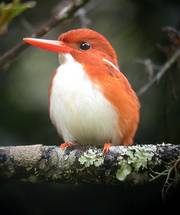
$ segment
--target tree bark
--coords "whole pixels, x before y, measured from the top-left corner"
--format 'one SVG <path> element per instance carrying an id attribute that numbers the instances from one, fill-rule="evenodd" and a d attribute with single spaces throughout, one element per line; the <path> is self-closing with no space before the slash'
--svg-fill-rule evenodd
<path id="1" fill-rule="evenodd" d="M 76 146 L 63 150 L 56 146 L 30 145 L 32 146 L 18 146 L 0 147 L 0 181 L 12 182 L 13 181 L 36 182 L 47 182 L 70 183 L 102 183 L 115 184 L 123 182 L 130 182 L 137 183 L 146 182 L 151 179 L 151 174 L 158 170 L 162 172 L 168 170 L 180 170 L 180 145 L 162 144 L 157 145 L 136 145 L 127 147 L 121 146 L 115 146 L 111 147 L 109 153 L 103 156 L 102 149 L 90 146 Z"/>

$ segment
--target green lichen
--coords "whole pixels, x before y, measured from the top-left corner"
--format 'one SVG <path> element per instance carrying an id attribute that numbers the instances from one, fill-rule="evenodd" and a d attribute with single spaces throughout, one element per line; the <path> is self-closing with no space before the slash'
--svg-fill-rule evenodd
<path id="1" fill-rule="evenodd" d="M 120 164 L 120 168 L 117 170 L 116 174 L 116 178 L 120 181 L 124 181 L 127 176 L 131 173 L 132 169 L 132 168 L 126 161 L 122 161 Z"/>
<path id="2" fill-rule="evenodd" d="M 96 167 L 97 167 L 103 164 L 104 160 L 103 153 L 98 151 L 97 149 L 87 149 L 89 150 L 85 152 L 78 158 L 80 159 L 78 159 L 82 166 L 83 164 L 85 167 L 89 167 L 93 165 Z"/>
<path id="3" fill-rule="evenodd" d="M 147 169 L 148 164 L 151 162 L 153 155 L 154 157 L 155 148 L 148 148 L 148 149 L 142 146 L 136 147 L 138 146 L 132 147 L 134 146 L 131 146 L 126 149 L 123 149 L 120 156 L 118 157 L 118 161 L 119 167 L 116 173 L 116 178 L 120 181 L 124 181 L 127 177 L 129 175 L 134 172 L 138 172 L 141 169 Z"/>

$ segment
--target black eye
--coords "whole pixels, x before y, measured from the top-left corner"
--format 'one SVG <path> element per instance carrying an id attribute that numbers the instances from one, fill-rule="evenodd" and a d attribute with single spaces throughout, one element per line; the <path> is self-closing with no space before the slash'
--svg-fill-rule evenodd
<path id="1" fill-rule="evenodd" d="M 80 45 L 80 49 L 83 50 L 88 50 L 90 48 L 90 44 L 87 42 L 82 42 Z"/>

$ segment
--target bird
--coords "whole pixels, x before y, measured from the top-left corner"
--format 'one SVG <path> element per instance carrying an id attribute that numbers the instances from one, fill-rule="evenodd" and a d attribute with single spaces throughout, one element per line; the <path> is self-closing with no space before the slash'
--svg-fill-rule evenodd
<path id="1" fill-rule="evenodd" d="M 116 53 L 111 44 L 103 35 L 91 29 L 84 28 L 70 30 L 61 34 L 57 40 L 53 40 L 33 38 L 23 38 L 24 42 L 45 50 L 57 53 L 60 65 L 52 75 L 51 81 L 49 87 L 49 112 L 50 118 L 58 133 L 64 140 L 60 147 L 63 149 L 76 144 L 85 145 L 103 146 L 103 154 L 108 153 L 112 145 L 120 145 L 127 146 L 133 144 L 135 135 L 138 127 L 140 115 L 140 103 L 136 94 L 128 80 L 120 70 Z"/>

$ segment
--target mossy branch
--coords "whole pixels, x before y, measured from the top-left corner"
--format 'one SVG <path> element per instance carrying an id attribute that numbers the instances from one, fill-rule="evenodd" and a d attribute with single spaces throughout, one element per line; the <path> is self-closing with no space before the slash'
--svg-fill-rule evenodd
<path id="1" fill-rule="evenodd" d="M 127 182 L 140 183 L 150 181 L 152 172 L 162 171 L 167 168 L 167 164 L 180 157 L 180 145 L 164 144 L 160 144 L 158 145 L 136 145 L 128 147 L 120 146 L 113 146 L 108 154 L 104 155 L 103 156 L 102 149 L 90 146 L 78 146 L 64 150 L 60 149 L 60 147 L 54 146 L 33 145 L 31 146 L 18 146 L 0 147 L 0 180 L 8 182 L 13 181 L 36 182 L 47 182 L 70 183 L 94 183 L 115 184 L 123 182 Z M 176 163 L 176 172 L 180 165 Z"/>

